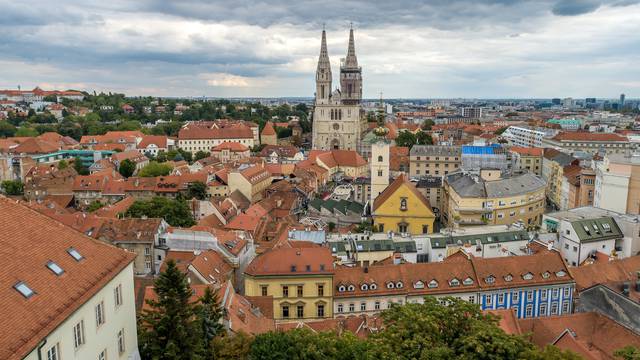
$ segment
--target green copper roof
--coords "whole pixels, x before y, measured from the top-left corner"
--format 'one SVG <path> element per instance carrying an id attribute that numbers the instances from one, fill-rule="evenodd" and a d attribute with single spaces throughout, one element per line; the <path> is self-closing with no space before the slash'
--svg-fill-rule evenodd
<path id="1" fill-rule="evenodd" d="M 529 240 L 529 236 L 526 230 L 519 230 L 513 231 L 504 232 L 456 236 L 442 236 L 430 238 L 431 246 L 433 248 L 446 248 L 447 245 L 461 245 L 468 244 L 475 245 L 479 243 L 484 244 Z"/>
<path id="2" fill-rule="evenodd" d="M 571 222 L 571 224 L 579 239 L 583 243 L 622 238 L 623 234 L 615 221 L 612 217 L 603 217 L 603 218 L 579 220 Z"/>

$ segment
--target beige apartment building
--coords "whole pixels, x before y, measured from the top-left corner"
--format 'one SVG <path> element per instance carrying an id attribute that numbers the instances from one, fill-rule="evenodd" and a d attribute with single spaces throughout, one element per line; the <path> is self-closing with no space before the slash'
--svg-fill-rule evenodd
<path id="1" fill-rule="evenodd" d="M 461 146 L 420 145 L 416 145 L 411 148 L 409 160 L 410 162 L 409 169 L 410 177 L 418 177 L 426 175 L 435 176 L 444 176 L 457 170 L 461 165 Z"/>
<path id="2" fill-rule="evenodd" d="M 481 170 L 479 174 L 474 174 L 466 172 L 459 172 L 451 174 L 444 178 L 444 196 L 442 220 L 447 226 L 458 227 L 473 225 L 502 225 L 520 222 L 527 226 L 532 226 L 540 223 L 545 207 L 545 198 L 546 182 L 536 174 L 528 173 L 502 177 L 499 170 Z"/>
<path id="3" fill-rule="evenodd" d="M 614 154 L 606 156 L 605 159 L 596 166 L 595 195 L 593 206 L 614 211 L 621 213 L 636 214 L 640 214 L 640 154 L 636 153 L 632 154 Z"/>

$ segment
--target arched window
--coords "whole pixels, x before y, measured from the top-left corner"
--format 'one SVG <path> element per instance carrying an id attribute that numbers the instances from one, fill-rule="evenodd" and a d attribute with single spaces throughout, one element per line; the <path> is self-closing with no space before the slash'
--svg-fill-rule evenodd
<path id="1" fill-rule="evenodd" d="M 383 162 L 383 156 L 379 155 L 381 156 L 378 156 L 378 162 Z"/>
<path id="2" fill-rule="evenodd" d="M 342 286 L 339 286 L 338 291 L 340 292 L 344 292 L 346 290 L 344 285 L 340 285 Z"/>
<path id="3" fill-rule="evenodd" d="M 353 285 L 349 285 L 348 287 L 348 291 L 353 291 L 355 290 L 355 286 Z"/>
<path id="4" fill-rule="evenodd" d="M 396 285 L 392 282 L 388 282 L 390 283 L 387 283 L 387 288 L 389 289 L 393 289 L 395 286 Z"/>

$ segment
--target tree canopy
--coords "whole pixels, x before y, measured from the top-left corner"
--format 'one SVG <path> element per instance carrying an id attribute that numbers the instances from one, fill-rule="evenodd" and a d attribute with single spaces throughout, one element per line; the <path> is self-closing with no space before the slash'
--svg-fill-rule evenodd
<path id="1" fill-rule="evenodd" d="M 24 185 L 21 181 L 17 180 L 6 180 L 2 182 L 0 186 L 4 192 L 8 195 L 16 196 L 19 195 L 23 195 L 24 189 Z"/>
<path id="2" fill-rule="evenodd" d="M 147 177 L 166 176 L 170 174 L 172 169 L 171 165 L 163 163 L 159 163 L 155 161 L 151 161 L 149 164 L 144 167 L 139 171 L 138 176 L 143 177 Z"/>
<path id="3" fill-rule="evenodd" d="M 126 178 L 131 177 L 134 173 L 136 169 L 136 165 L 132 160 L 128 159 L 124 159 L 120 164 L 118 170 L 121 175 Z"/>
<path id="4" fill-rule="evenodd" d="M 149 200 L 137 200 L 129 207 L 124 216 L 131 217 L 135 217 L 140 218 L 144 216 L 151 218 L 163 218 L 166 222 L 172 226 L 183 227 L 189 227 L 195 225 L 195 222 L 192 214 L 187 204 L 184 200 L 175 199 L 171 199 L 163 197 L 155 197 Z"/>

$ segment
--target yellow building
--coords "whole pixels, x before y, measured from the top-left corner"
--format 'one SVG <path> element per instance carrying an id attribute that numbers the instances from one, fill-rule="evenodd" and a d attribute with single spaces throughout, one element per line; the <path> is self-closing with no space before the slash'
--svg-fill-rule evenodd
<path id="1" fill-rule="evenodd" d="M 432 233 L 434 224 L 435 216 L 427 199 L 417 190 L 413 184 L 408 181 L 403 174 L 397 178 L 376 198 L 373 204 L 373 215 L 374 223 L 380 232 L 394 231 L 399 233 L 422 234 Z"/>
<path id="2" fill-rule="evenodd" d="M 321 247 L 307 247 L 303 248 L 277 248 L 260 255 L 245 269 L 245 296 L 272 296 L 274 320 L 281 322 L 292 320 L 297 321 L 311 319 L 332 318 L 333 280 L 334 271 L 333 264 L 333 258 L 329 249 Z"/>
<path id="3" fill-rule="evenodd" d="M 228 189 L 229 193 L 239 190 L 243 195 L 253 203 L 257 202 L 263 199 L 263 191 L 270 185 L 272 180 L 270 172 L 266 170 L 261 164 L 256 164 L 252 166 L 242 165 L 239 168 L 231 170 L 228 175 Z"/>
<path id="4" fill-rule="evenodd" d="M 462 172 L 450 174 L 444 179 L 444 191 L 445 195 L 442 218 L 445 225 L 451 227 L 473 225 L 498 225 L 511 224 L 520 220 L 524 225 L 539 225 L 545 208 L 545 198 L 546 182 L 538 176 L 529 172 L 508 177 L 502 177 L 499 170 L 482 170 L 479 175 Z"/>

